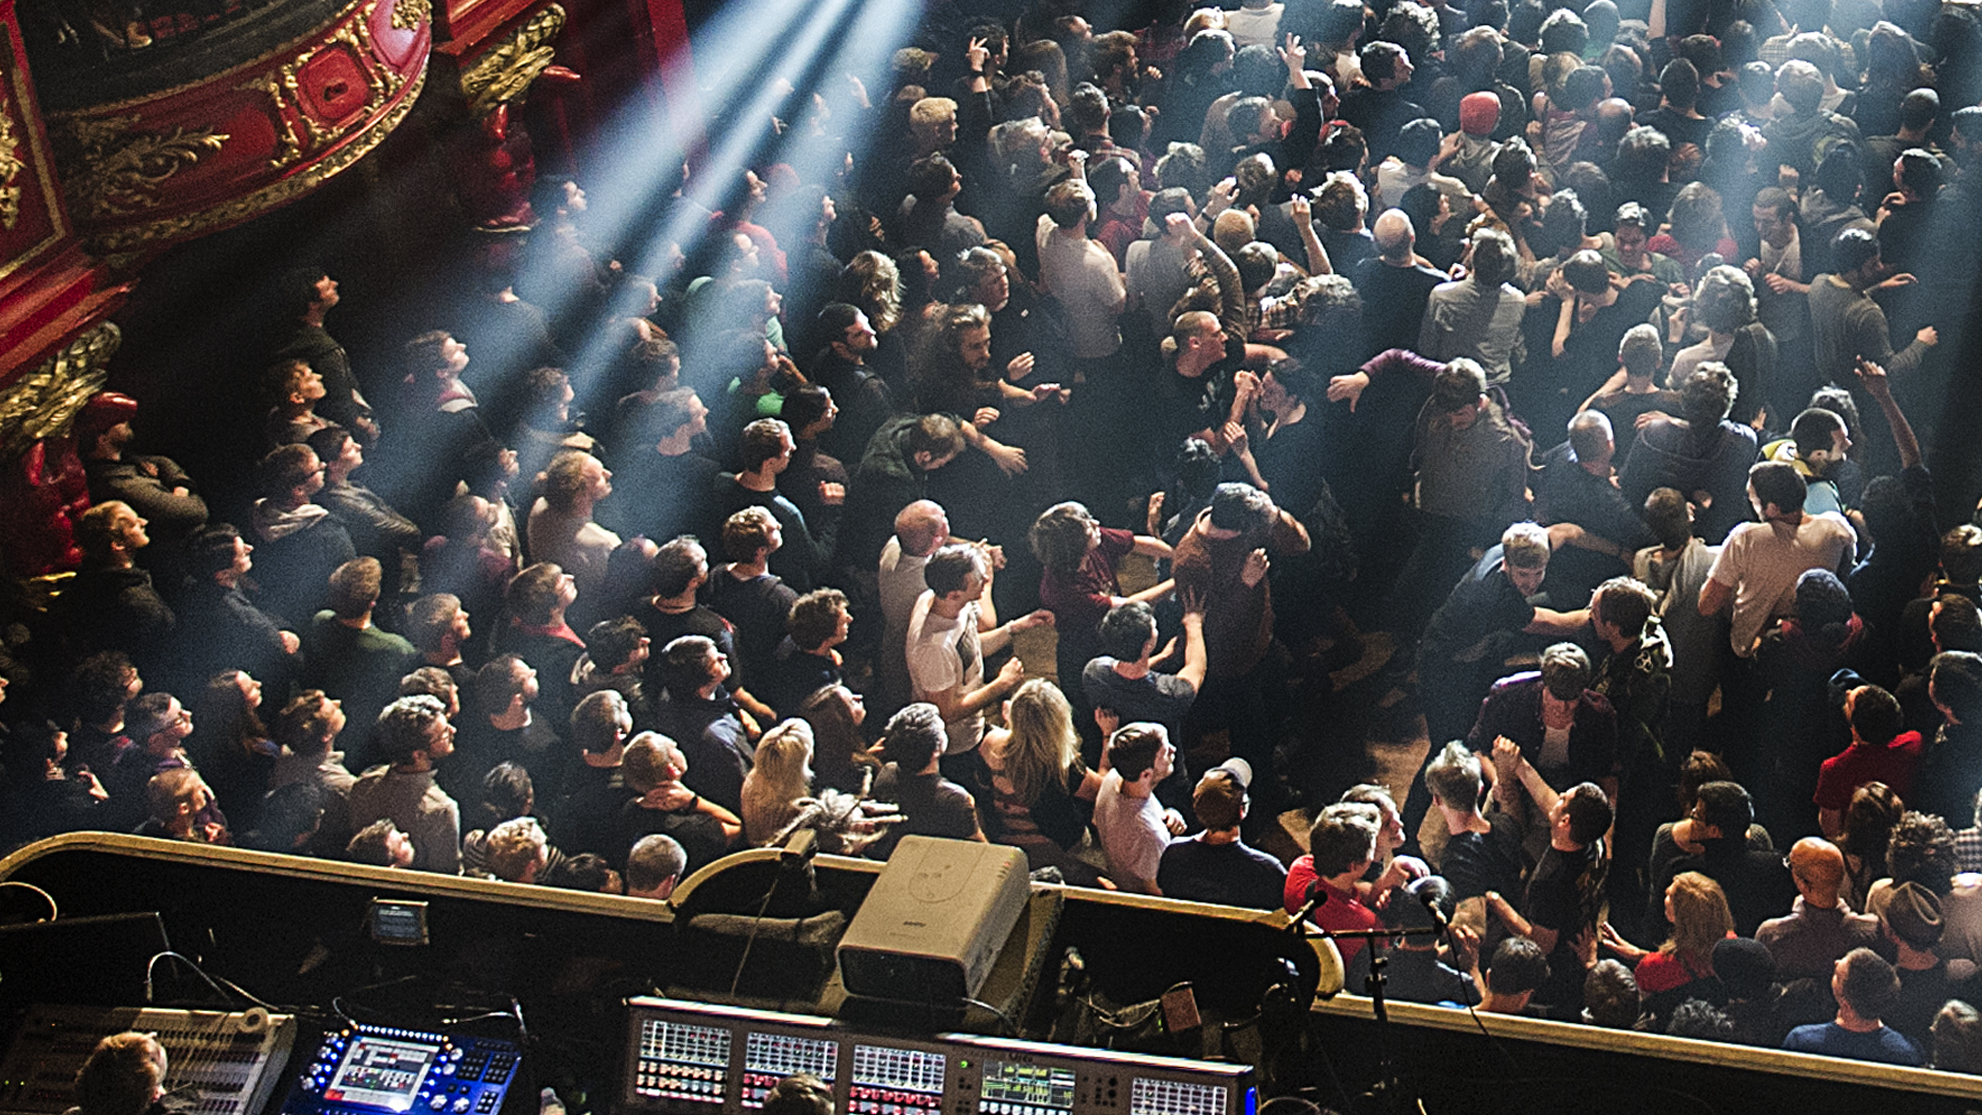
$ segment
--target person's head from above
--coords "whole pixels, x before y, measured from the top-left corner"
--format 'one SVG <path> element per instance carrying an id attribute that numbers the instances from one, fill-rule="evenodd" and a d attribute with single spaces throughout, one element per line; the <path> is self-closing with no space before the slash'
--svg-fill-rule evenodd
<path id="1" fill-rule="evenodd" d="M 347 723 L 340 701 L 330 698 L 319 689 L 305 689 L 289 700 L 277 716 L 274 725 L 274 741 L 296 756 L 304 758 L 326 754 Z"/>
<path id="2" fill-rule="evenodd" d="M 981 596 L 990 575 L 983 555 L 977 546 L 952 542 L 937 549 L 930 557 L 924 568 L 924 582 L 944 606 L 959 608 Z"/>
<path id="3" fill-rule="evenodd" d="M 586 695 L 572 711 L 569 719 L 570 739 L 584 755 L 609 757 L 621 751 L 623 742 L 632 733 L 633 719 L 625 697 L 617 690 L 603 689 Z"/>
<path id="4" fill-rule="evenodd" d="M 924 499 L 912 502 L 897 513 L 895 520 L 895 534 L 904 556 L 926 557 L 949 540 L 949 522 L 944 509 L 934 501 Z"/>
<path id="5" fill-rule="evenodd" d="M 1582 782 L 1559 795 L 1555 808 L 1550 812 L 1551 838 L 1556 845 L 1574 849 L 1586 848 L 1603 837 L 1609 830 L 1614 817 L 1613 808 L 1605 791 L 1594 782 Z"/>
<path id="6" fill-rule="evenodd" d="M 1982 718 L 1982 655 L 1969 651 L 1942 651 L 1931 660 L 1929 678 L 1929 695 L 1944 718 L 1956 725 L 1969 723 Z"/>
<path id="7" fill-rule="evenodd" d="M 491 659 L 476 672 L 473 687 L 474 708 L 477 715 L 491 719 L 519 713 L 540 695 L 541 689 L 537 671 L 516 654 L 503 654 Z"/>
<path id="8" fill-rule="evenodd" d="M 682 635 L 669 642 L 661 653 L 661 675 L 666 691 L 677 700 L 687 700 L 700 696 L 709 696 L 718 692 L 732 674 L 728 657 L 711 638 L 699 635 Z"/>
<path id="9" fill-rule="evenodd" d="M 1498 999 L 1513 1001 L 1516 1009 L 1524 1005 L 1529 997 L 1547 981 L 1550 971 L 1546 953 L 1529 938 L 1516 936 L 1502 941 L 1493 952 L 1484 973 L 1488 992 Z"/>
<path id="10" fill-rule="evenodd" d="M 1609 640 L 1615 637 L 1627 640 L 1639 639 L 1644 633 L 1646 625 L 1657 609 L 1657 595 L 1644 583 L 1628 576 L 1618 576 L 1605 581 L 1593 591 L 1590 606 L 1593 624 L 1599 636 Z"/>
<path id="11" fill-rule="evenodd" d="M 1248 812 L 1249 803 L 1248 790 L 1253 775 L 1250 765 L 1244 759 L 1232 758 L 1207 772 L 1200 778 L 1193 792 L 1193 810 L 1200 824 L 1208 831 L 1236 830 Z"/>
<path id="12" fill-rule="evenodd" d="M 1129 601 L 1113 607 L 1104 615 L 1098 630 L 1100 650 L 1120 662 L 1135 663 L 1154 651 L 1158 630 L 1153 610 L 1148 604 L 1140 601 Z"/>
<path id="13" fill-rule="evenodd" d="M 461 606 L 460 598 L 450 593 L 430 593 L 417 599 L 409 610 L 405 635 L 423 655 L 440 655 L 459 648 L 466 643 L 473 633 L 469 612 Z"/>
<path id="14" fill-rule="evenodd" d="M 446 706 L 438 699 L 428 694 L 399 697 L 379 713 L 374 738 L 377 753 L 389 763 L 426 769 L 453 753 L 454 726 L 447 719 Z"/>
<path id="15" fill-rule="evenodd" d="M 1765 461 L 1753 465 L 1749 471 L 1748 487 L 1749 501 L 1756 515 L 1764 522 L 1800 522 L 1808 483 L 1794 466 L 1785 462 Z"/>
<path id="16" fill-rule="evenodd" d="M 1030 528 L 1028 539 L 1032 553 L 1048 571 L 1062 577 L 1071 578 L 1077 574 L 1088 553 L 1095 549 L 1101 541 L 1100 525 L 1084 504 L 1068 500 L 1055 505 L 1042 512 Z"/>
<path id="17" fill-rule="evenodd" d="M 1583 1021 L 1590 1024 L 1615 1029 L 1632 1029 L 1642 1015 L 1640 989 L 1630 968 L 1614 958 L 1604 958 L 1592 967 L 1585 979 Z"/>
<path id="18" fill-rule="evenodd" d="M 382 819 L 372 823 L 353 835 L 345 849 L 345 858 L 355 863 L 380 867 L 406 869 L 412 865 L 416 850 L 410 838 L 389 819 Z"/>
<path id="19" fill-rule="evenodd" d="M 1139 788 L 1145 795 L 1174 771 L 1176 751 L 1163 725 L 1149 722 L 1134 722 L 1120 726 L 1107 740 L 1108 761 L 1122 780 L 1125 787 Z"/>
<path id="20" fill-rule="evenodd" d="M 902 708 L 891 717 L 884 729 L 879 747 L 882 761 L 896 764 L 904 774 L 918 774 L 948 748 L 947 728 L 940 712 L 935 705 L 927 702 L 916 702 Z"/>
<path id="21" fill-rule="evenodd" d="M 1664 549 L 1676 551 L 1685 548 L 1693 537 L 1693 510 L 1685 495 L 1671 487 L 1656 488 L 1647 496 L 1643 511 L 1644 523 Z"/>
<path id="22" fill-rule="evenodd" d="M 553 562 L 538 562 L 519 571 L 507 587 L 504 599 L 506 612 L 512 621 L 523 626 L 542 627 L 552 625 L 576 600 L 578 591 L 574 577 Z"/>
<path id="23" fill-rule="evenodd" d="M 946 414 L 928 414 L 908 426 L 904 445 L 910 462 L 917 469 L 927 472 L 940 468 L 956 458 L 963 450 L 965 442 L 957 421 Z"/>
<path id="24" fill-rule="evenodd" d="M 847 595 L 837 589 L 822 587 L 799 597 L 790 607 L 787 618 L 787 630 L 794 643 L 802 650 L 817 654 L 824 654 L 847 640 L 851 622 Z"/>
<path id="25" fill-rule="evenodd" d="M 1336 802 L 1323 808 L 1309 829 L 1309 848 L 1315 874 L 1322 879 L 1338 879 L 1352 874 L 1359 875 L 1374 862 L 1383 819 L 1379 807 L 1364 803 Z"/>
<path id="26" fill-rule="evenodd" d="M 1842 1014 L 1848 1012 L 1860 1022 L 1880 1022 L 1900 1004 L 1901 984 L 1894 967 L 1870 948 L 1860 947 L 1851 950 L 1835 962 L 1831 987 Z"/>
<path id="27" fill-rule="evenodd" d="M 624 880 L 626 896 L 662 900 L 669 898 L 686 869 L 687 863 L 685 849 L 670 835 L 657 833 L 643 837 L 633 845 L 629 853 Z"/>
<path id="28" fill-rule="evenodd" d="M 725 554 L 733 562 L 746 565 L 754 565 L 765 560 L 782 547 L 782 527 L 768 508 L 752 505 L 736 512 L 725 519 L 722 531 L 722 542 Z"/>
<path id="29" fill-rule="evenodd" d="M 1519 522 L 1509 526 L 1501 536 L 1503 556 L 1502 568 L 1506 577 L 1523 597 L 1531 597 L 1538 592 L 1546 576 L 1551 551 L 1547 531 L 1534 522 Z"/>
<path id="30" fill-rule="evenodd" d="M 1359 782 L 1342 791 L 1342 802 L 1376 807 L 1377 817 L 1376 860 L 1389 860 L 1389 854 L 1403 847 L 1403 812 L 1397 809 L 1397 799 L 1376 782 Z"/>
<path id="31" fill-rule="evenodd" d="M 1484 370 L 1477 362 L 1461 357 L 1450 361 L 1434 375 L 1432 393 L 1427 407 L 1449 427 L 1458 431 L 1471 428 L 1488 405 Z"/>
<path id="32" fill-rule="evenodd" d="M 1754 816 L 1752 799 L 1744 787 L 1732 781 L 1715 781 L 1700 785 L 1687 816 L 1697 825 L 1693 837 L 1701 842 L 1724 840 L 1739 842 L 1745 841 Z"/>
<path id="33" fill-rule="evenodd" d="M 1436 805 L 1466 814 L 1477 810 L 1479 799 L 1485 783 L 1483 767 L 1480 756 L 1458 739 L 1446 743 L 1427 766 L 1425 772 L 1425 783 Z"/>
<path id="34" fill-rule="evenodd" d="M 78 1115 L 143 1115 L 164 1097 L 169 1056 L 156 1034 L 127 1031 L 108 1036 L 97 1042 L 77 1074 L 74 1087 Z"/>
<path id="35" fill-rule="evenodd" d="M 1564 704 L 1574 703 L 1580 699 L 1591 681 L 1593 669 L 1589 656 L 1580 646 L 1571 642 L 1561 642 L 1545 647 L 1540 659 L 1540 680 L 1544 700 Z"/>
<path id="36" fill-rule="evenodd" d="M 636 794 L 644 795 L 659 787 L 678 782 L 688 770 L 688 759 L 672 739 L 655 732 L 647 731 L 635 735 L 626 745 L 622 767 L 622 777 L 626 787 Z"/>
<path id="37" fill-rule="evenodd" d="M 1392 208 L 1380 213 L 1372 227 L 1372 235 L 1381 256 L 1387 262 L 1403 264 L 1411 261 L 1414 252 L 1415 232 L 1410 218 L 1402 209 Z"/>
<path id="38" fill-rule="evenodd" d="M 1270 527 L 1275 507 L 1266 492 L 1242 482 L 1220 483 L 1212 494 L 1205 520 L 1207 536 L 1215 540 L 1228 540 L 1256 536 Z"/>
<path id="39" fill-rule="evenodd" d="M 1576 461 L 1596 475 L 1608 477 L 1608 470 L 1615 453 L 1615 444 L 1612 423 L 1604 412 L 1592 409 L 1579 412 L 1570 419 L 1567 429 L 1568 442 Z"/>
<path id="40" fill-rule="evenodd" d="M 1982 1073 L 1982 1014 L 1969 1004 L 1959 999 L 1950 999 L 1936 1015 L 1930 1026 L 1932 1067 L 1943 1071 L 1973 1074 Z"/>

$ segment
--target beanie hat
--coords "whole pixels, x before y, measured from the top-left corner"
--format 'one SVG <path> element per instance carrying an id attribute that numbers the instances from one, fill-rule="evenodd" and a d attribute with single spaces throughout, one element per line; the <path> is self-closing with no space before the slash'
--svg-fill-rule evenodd
<path id="1" fill-rule="evenodd" d="M 1491 133 L 1498 124 L 1501 107 L 1498 96 L 1491 92 L 1482 91 L 1469 94 L 1462 98 L 1460 109 L 1460 125 L 1462 132 L 1475 137 L 1484 137 Z"/>

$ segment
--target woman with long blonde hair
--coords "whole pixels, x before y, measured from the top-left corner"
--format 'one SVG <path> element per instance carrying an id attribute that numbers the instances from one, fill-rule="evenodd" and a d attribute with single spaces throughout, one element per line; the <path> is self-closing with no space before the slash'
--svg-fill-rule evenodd
<path id="1" fill-rule="evenodd" d="M 1735 935 L 1733 918 L 1725 893 L 1719 883 L 1700 872 L 1688 871 L 1676 875 L 1666 889 L 1664 899 L 1665 913 L 1673 928 L 1670 938 L 1654 952 L 1627 943 L 1606 921 L 1601 930 L 1601 942 L 1624 959 L 1635 963 L 1634 974 L 1648 1011 L 1661 1022 L 1687 997 L 1697 997 L 1698 985 L 1715 978 L 1712 959 L 1716 943 Z"/>
<path id="2" fill-rule="evenodd" d="M 796 800 L 810 795 L 814 741 L 812 728 L 805 720 L 793 718 L 783 721 L 764 735 L 757 746 L 753 769 L 745 777 L 741 792 L 742 817 L 746 844 L 753 846 L 764 845 L 797 815 Z"/>
<path id="3" fill-rule="evenodd" d="M 1023 683 L 1006 704 L 1007 729 L 988 733 L 980 752 L 991 774 L 992 801 L 986 817 L 988 834 L 994 841 L 1025 850 L 1031 869 L 1057 866 L 1071 883 L 1094 886 L 1099 877 L 1095 869 L 1070 854 L 1085 832 L 1102 776 L 1083 764 L 1067 698 L 1052 681 L 1036 678 Z"/>

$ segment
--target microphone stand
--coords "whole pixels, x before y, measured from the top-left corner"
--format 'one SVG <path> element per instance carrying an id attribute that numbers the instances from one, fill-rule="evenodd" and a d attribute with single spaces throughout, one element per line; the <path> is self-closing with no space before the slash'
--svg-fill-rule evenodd
<path id="1" fill-rule="evenodd" d="M 1397 1078 L 1389 1037 L 1389 1023 L 1385 990 L 1388 959 L 1383 952 L 1384 944 L 1392 939 L 1429 936 L 1435 939 L 1443 933 L 1442 927 L 1353 930 L 1331 930 L 1315 925 L 1312 929 L 1302 928 L 1298 930 L 1303 938 L 1313 936 L 1335 941 L 1365 941 L 1371 949 L 1370 973 L 1366 983 L 1378 1029 L 1377 1037 L 1379 1056 L 1378 1079 L 1371 1091 L 1382 1109 L 1400 1111 L 1401 1086 Z M 1292 923 L 1299 928 L 1309 924 L 1302 919 Z"/>

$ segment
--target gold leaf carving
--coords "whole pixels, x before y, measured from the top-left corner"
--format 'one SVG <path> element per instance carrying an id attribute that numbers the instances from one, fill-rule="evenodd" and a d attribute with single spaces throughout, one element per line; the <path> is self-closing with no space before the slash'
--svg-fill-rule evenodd
<path id="1" fill-rule="evenodd" d="M 107 381 L 107 363 L 122 341 L 117 326 L 106 321 L 85 332 L 35 370 L 19 378 L 0 393 L 0 454 L 13 457 L 41 438 L 64 433 L 81 407 Z"/>
<path id="2" fill-rule="evenodd" d="M 534 15 L 508 38 L 485 55 L 461 75 L 460 81 L 472 115 L 481 116 L 523 94 L 536 77 L 552 64 L 555 49 L 550 45 L 566 23 L 566 12 L 554 2 Z"/>
<path id="3" fill-rule="evenodd" d="M 424 67 L 412 76 L 407 94 L 384 115 L 349 138 L 346 144 L 303 172 L 278 181 L 251 194 L 198 213 L 162 219 L 131 227 L 109 231 L 91 238 L 88 246 L 99 255 L 127 251 L 147 243 L 177 240 L 222 227 L 258 215 L 300 197 L 345 170 L 369 153 L 393 131 L 411 110 L 423 86 L 426 75 Z"/>
<path id="4" fill-rule="evenodd" d="M 272 169 L 283 169 L 297 161 L 302 155 L 302 145 L 294 123 L 290 118 L 282 93 L 283 85 L 275 74 L 264 74 L 236 86 L 237 90 L 264 93 L 270 101 L 271 119 L 279 149 L 267 162 Z"/>
<path id="5" fill-rule="evenodd" d="M 15 181 L 28 164 L 19 157 L 17 134 L 13 117 L 14 107 L 4 90 L 0 88 L 0 225 L 9 231 L 14 228 L 19 218 L 22 189 Z"/>
<path id="6" fill-rule="evenodd" d="M 391 18 L 391 26 L 404 30 L 414 30 L 431 18 L 430 0 L 396 0 Z"/>
<path id="7" fill-rule="evenodd" d="M 66 122 L 76 153 L 64 176 L 72 204 L 93 219 L 123 216 L 158 205 L 157 190 L 178 172 L 197 163 L 205 154 L 219 151 L 229 136 L 207 128 L 195 129 L 175 128 L 168 134 L 128 131 L 139 117 L 123 116 L 97 120 L 71 119 Z"/>

